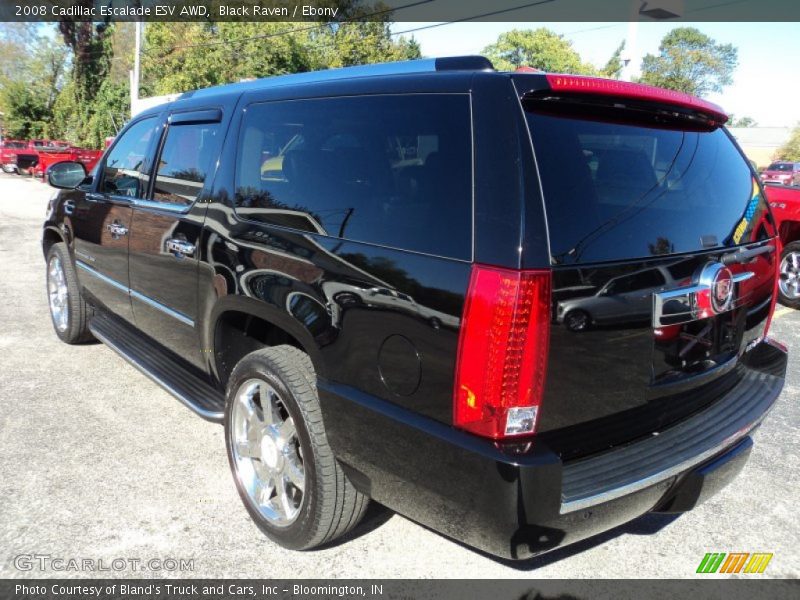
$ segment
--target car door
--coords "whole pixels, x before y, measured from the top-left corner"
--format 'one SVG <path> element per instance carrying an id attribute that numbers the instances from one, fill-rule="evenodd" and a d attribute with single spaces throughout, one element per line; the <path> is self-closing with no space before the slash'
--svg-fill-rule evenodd
<path id="1" fill-rule="evenodd" d="M 211 171 L 217 161 L 222 133 L 220 109 L 186 111 L 169 115 L 154 164 L 151 188 L 146 199 L 137 201 L 133 209 L 129 256 L 130 294 L 137 327 L 159 343 L 195 365 L 203 366 L 202 351 L 195 326 L 197 313 L 198 247 L 206 210 L 202 195 L 211 180 Z"/>
<path id="2" fill-rule="evenodd" d="M 664 290 L 666 283 L 664 276 L 658 269 L 650 269 L 632 274 L 628 280 L 628 290 L 622 296 L 625 317 L 630 321 L 646 318 L 651 314 L 653 298 L 654 293 Z"/>
<path id="3" fill-rule="evenodd" d="M 81 287 L 92 301 L 109 311 L 129 321 L 134 320 L 128 292 L 128 248 L 133 202 L 145 196 L 149 177 L 150 157 L 155 144 L 158 119 L 150 117 L 132 122 L 118 138 L 97 169 L 95 180 L 65 205 L 68 218 L 67 224 L 72 230 L 76 266 Z"/>

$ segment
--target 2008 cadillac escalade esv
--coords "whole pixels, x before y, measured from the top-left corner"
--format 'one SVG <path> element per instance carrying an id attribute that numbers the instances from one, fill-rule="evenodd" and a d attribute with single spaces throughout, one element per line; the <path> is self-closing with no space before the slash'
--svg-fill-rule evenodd
<path id="1" fill-rule="evenodd" d="M 358 524 L 370 498 L 453 538 L 502 557 L 525 558 L 609 529 L 649 511 L 686 512 L 731 480 L 748 458 L 752 434 L 780 395 L 785 375 L 787 350 L 767 336 L 775 299 L 779 251 L 775 227 L 756 174 L 723 126 L 727 118 L 718 107 L 690 96 L 635 84 L 566 75 L 497 72 L 480 56 L 370 66 L 278 77 L 192 92 L 134 117 L 88 177 L 76 163 L 51 166 L 50 183 L 63 189 L 50 202 L 43 238 L 51 316 L 57 335 L 67 344 L 100 339 L 205 419 L 224 423 L 229 461 L 239 493 L 249 513 L 268 536 L 288 548 L 307 549 L 329 542 Z"/>

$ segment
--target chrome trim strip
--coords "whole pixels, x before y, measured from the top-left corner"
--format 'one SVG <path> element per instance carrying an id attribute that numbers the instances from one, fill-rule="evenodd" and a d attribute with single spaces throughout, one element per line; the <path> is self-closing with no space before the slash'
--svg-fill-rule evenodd
<path id="1" fill-rule="evenodd" d="M 696 283 L 686 287 L 669 290 L 653 294 L 653 327 L 657 329 L 665 326 L 682 324 L 718 314 L 740 307 L 744 303 L 744 299 L 740 297 L 737 285 L 755 276 L 753 272 L 746 271 L 731 276 L 734 286 L 732 297 L 723 311 L 712 306 L 703 310 L 699 307 L 698 298 L 701 293 L 712 293 L 714 286 L 714 278 L 717 272 L 726 267 L 720 263 L 711 263 L 704 267 Z"/>
<path id="2" fill-rule="evenodd" d="M 149 306 L 158 310 L 191 327 L 194 327 L 194 321 L 185 315 L 166 306 L 151 298 L 130 288 L 129 293 L 131 297 L 141 301 Z"/>
<path id="3" fill-rule="evenodd" d="M 117 289 L 125 294 L 129 294 L 129 288 L 121 283 L 101 273 L 92 267 L 79 260 L 76 260 L 76 266 L 93 276 Z"/>
<path id="4" fill-rule="evenodd" d="M 171 213 L 184 214 L 188 213 L 195 203 L 194 201 L 187 204 L 179 204 L 140 199 L 133 199 L 132 204 L 136 207 L 143 208 L 147 208 L 166 211 Z"/>
<path id="5" fill-rule="evenodd" d="M 97 330 L 97 328 L 90 325 L 90 330 L 95 337 L 114 351 L 140 372 L 152 380 L 176 398 L 189 409 L 204 419 L 214 422 L 221 423 L 224 415 L 222 411 L 218 412 L 209 411 L 199 407 L 188 397 L 175 390 L 172 386 L 140 365 L 135 359 L 118 345 L 114 343 L 112 339 Z"/>
<path id="6" fill-rule="evenodd" d="M 80 261 L 76 260 L 76 265 L 80 268 L 102 281 L 108 284 L 129 296 L 137 299 L 151 307 L 156 309 L 191 327 L 195 325 L 194 321 L 185 315 L 168 307 L 161 303 L 141 293 L 136 291 L 105 275 L 93 268 Z"/>

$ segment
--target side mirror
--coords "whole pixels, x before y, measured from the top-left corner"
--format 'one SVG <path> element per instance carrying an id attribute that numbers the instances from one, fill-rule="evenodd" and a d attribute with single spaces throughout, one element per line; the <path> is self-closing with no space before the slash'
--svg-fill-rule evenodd
<path id="1" fill-rule="evenodd" d="M 47 176 L 49 185 L 55 188 L 62 189 L 73 189 L 79 185 L 86 177 L 86 171 L 84 165 L 78 162 L 65 161 L 52 164 L 47 171 Z"/>

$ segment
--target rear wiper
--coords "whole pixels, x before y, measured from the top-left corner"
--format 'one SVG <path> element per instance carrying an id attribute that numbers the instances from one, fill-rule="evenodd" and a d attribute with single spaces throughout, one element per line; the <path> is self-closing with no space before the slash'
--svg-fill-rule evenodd
<path id="1" fill-rule="evenodd" d="M 740 263 L 744 263 L 760 255 L 772 252 L 773 248 L 769 244 L 754 248 L 743 248 L 722 256 L 721 261 L 724 265 L 730 265 Z"/>

